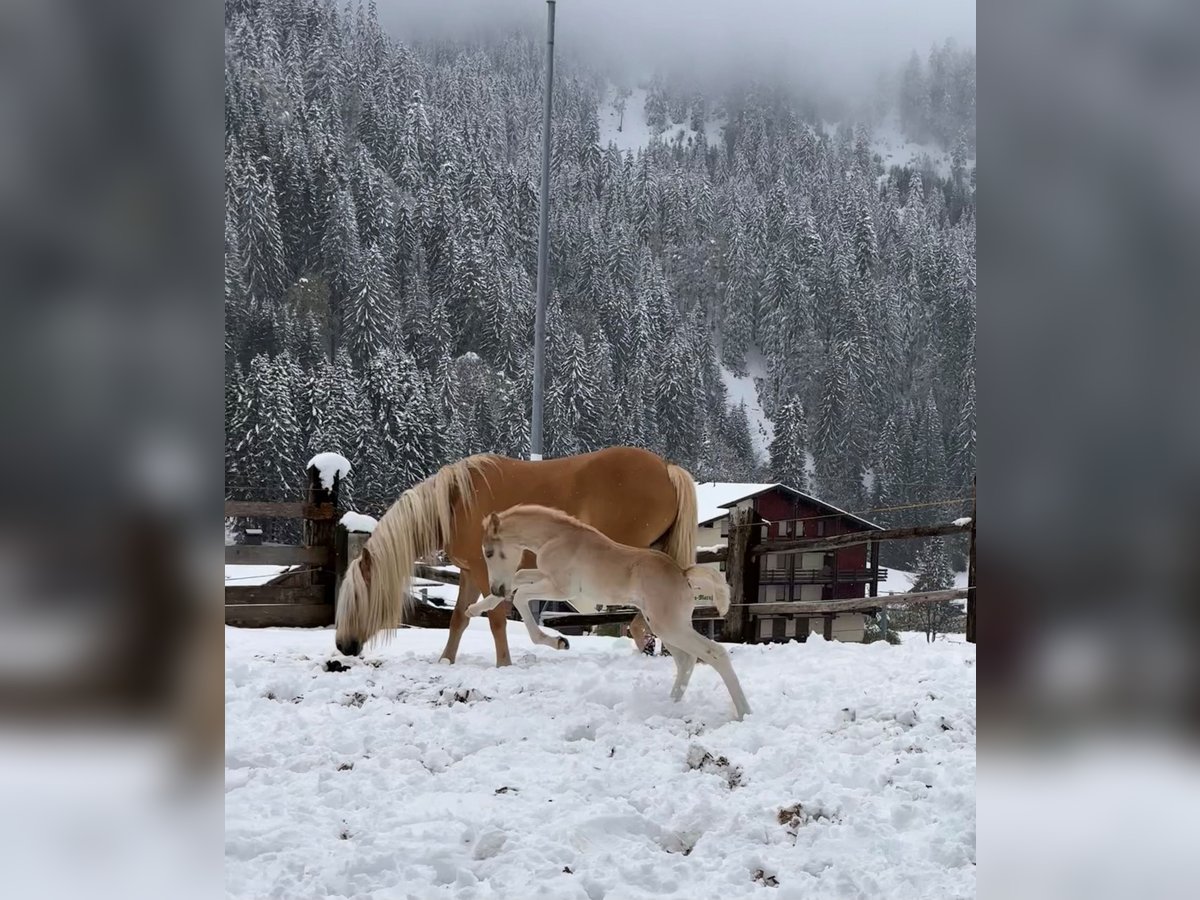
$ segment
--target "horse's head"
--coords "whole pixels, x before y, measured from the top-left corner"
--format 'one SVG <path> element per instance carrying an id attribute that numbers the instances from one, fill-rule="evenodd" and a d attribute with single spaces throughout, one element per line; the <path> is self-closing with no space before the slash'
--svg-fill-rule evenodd
<path id="1" fill-rule="evenodd" d="M 492 596 L 506 597 L 522 558 L 522 549 L 508 541 L 499 516 L 492 512 L 483 522 L 483 550 L 489 578 L 489 589 Z"/>
<path id="2" fill-rule="evenodd" d="M 349 563 L 337 597 L 335 641 L 338 651 L 348 656 L 358 656 L 365 645 L 378 630 L 377 616 L 371 614 L 372 607 L 370 594 L 372 575 L 372 558 L 365 544 L 359 557 Z"/>

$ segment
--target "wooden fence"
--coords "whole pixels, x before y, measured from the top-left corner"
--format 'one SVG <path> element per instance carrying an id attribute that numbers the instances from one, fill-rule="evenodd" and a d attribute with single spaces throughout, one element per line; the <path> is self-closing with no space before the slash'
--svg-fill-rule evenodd
<path id="1" fill-rule="evenodd" d="M 335 572 L 337 533 L 345 531 L 336 527 L 339 477 L 335 475 L 332 486 L 326 489 L 315 466 L 307 469 L 308 485 L 305 499 L 300 501 L 225 501 L 225 517 L 302 519 L 302 543 L 298 545 L 268 544 L 236 544 L 225 547 L 225 564 L 298 566 L 275 577 L 265 584 L 240 585 L 235 581 L 225 585 L 225 625 L 248 627 L 284 626 L 299 627 L 326 626 L 334 622 L 336 576 Z"/>
<path id="2" fill-rule="evenodd" d="M 828 616 L 863 609 L 967 599 L 966 640 L 975 643 L 976 567 L 976 509 L 973 501 L 970 518 L 947 523 L 858 532 L 817 538 L 763 540 L 765 528 L 752 509 L 731 510 L 728 546 L 697 552 L 697 563 L 724 562 L 731 595 L 730 611 L 724 618 L 724 640 L 743 643 L 751 637 L 754 618 L 766 615 Z M 289 502 L 225 501 L 225 517 L 276 517 L 304 519 L 302 545 L 227 545 L 225 563 L 295 565 L 302 568 L 284 573 L 267 584 L 252 586 L 225 585 L 225 619 L 228 626 L 325 626 L 333 623 L 338 578 L 367 537 L 336 526 L 338 479 L 326 490 L 316 469 L 309 468 L 306 500 Z M 809 553 L 888 541 L 955 535 L 970 534 L 967 588 L 832 600 L 779 602 L 758 602 L 759 555 Z M 637 610 L 618 608 L 598 613 L 549 613 L 541 621 L 550 627 L 582 627 L 631 621 Z M 408 599 L 406 621 L 414 626 L 448 627 L 450 610 L 435 609 Z M 459 573 L 419 563 L 413 570 L 416 577 L 447 584 L 459 584 Z M 692 615 L 695 622 L 721 618 L 714 607 L 697 607 Z"/>

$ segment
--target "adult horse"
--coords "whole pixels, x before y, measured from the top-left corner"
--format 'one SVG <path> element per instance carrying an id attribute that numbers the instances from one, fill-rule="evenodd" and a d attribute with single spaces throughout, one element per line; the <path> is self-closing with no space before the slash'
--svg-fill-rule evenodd
<path id="1" fill-rule="evenodd" d="M 630 447 L 616 447 L 570 457 L 533 462 L 492 455 L 473 456 L 446 466 L 402 495 L 383 516 L 358 557 L 350 563 L 338 595 L 335 639 L 339 652 L 354 656 L 379 632 L 403 624 L 403 609 L 415 562 L 441 549 L 461 571 L 458 595 L 442 660 L 454 663 L 462 634 L 470 620 L 465 609 L 489 590 L 487 566 L 482 552 L 484 517 L 520 504 L 535 504 L 562 510 L 619 543 L 635 547 L 661 549 L 686 569 L 694 564 L 697 509 L 695 486 L 689 473 L 648 451 Z M 487 613 L 500 667 L 511 663 L 506 628 L 507 601 Z M 525 621 L 532 641 L 561 649 L 568 647 L 566 640 L 543 633 L 534 621 Z M 535 560 L 527 552 L 521 567 L 533 567 Z"/>

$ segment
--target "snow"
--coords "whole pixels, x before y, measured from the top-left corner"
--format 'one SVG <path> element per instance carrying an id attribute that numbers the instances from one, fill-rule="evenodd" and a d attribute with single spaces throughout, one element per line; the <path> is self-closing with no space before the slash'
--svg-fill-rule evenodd
<path id="1" fill-rule="evenodd" d="M 372 533 L 378 523 L 374 517 L 356 512 L 352 511 L 347 511 L 340 520 L 340 524 L 344 526 L 348 531 L 353 532 Z"/>
<path id="2" fill-rule="evenodd" d="M 731 657 L 755 711 L 739 724 L 716 673 L 699 665 L 682 703 L 670 702 L 671 660 L 634 654 L 628 639 L 573 636 L 569 652 L 531 646 L 519 623 L 509 623 L 514 666 L 497 669 L 487 622 L 472 621 L 454 667 L 435 662 L 447 636 L 440 630 L 403 630 L 338 673 L 324 670 L 334 656 L 331 630 L 226 629 L 225 868 L 227 897 L 561 898 L 565 900 L 760 896 L 763 882 L 778 883 L 776 897 L 967 897 L 975 894 L 975 647 L 960 643 L 842 644 L 813 637 L 805 644 L 730 646 Z"/>
<path id="3" fill-rule="evenodd" d="M 722 506 L 762 492 L 776 486 L 774 483 L 745 483 L 705 482 L 696 484 L 698 517 L 698 523 L 704 523 L 728 515 L 729 511 Z"/>
<path id="4" fill-rule="evenodd" d="M 603 148 L 614 142 L 621 152 L 635 151 L 649 144 L 654 132 L 646 123 L 644 106 L 648 91 L 644 89 L 638 88 L 627 98 L 623 121 L 614 107 L 615 89 L 610 90 L 599 109 L 599 146 Z M 618 132 L 618 124 L 623 126 Z"/>
<path id="5" fill-rule="evenodd" d="M 953 523 L 955 526 L 964 527 L 970 524 L 972 520 L 971 517 L 963 517 L 956 519 Z"/>
<path id="6" fill-rule="evenodd" d="M 721 374 L 727 393 L 727 398 L 731 407 L 735 407 L 743 401 L 746 406 L 753 446 L 760 462 L 768 459 L 768 448 L 774 437 L 773 423 L 766 417 L 759 399 L 754 378 L 766 378 L 766 365 L 760 353 L 753 349 L 746 354 L 747 376 L 738 376 L 722 365 Z"/>
<path id="7" fill-rule="evenodd" d="M 437 598 L 443 601 L 443 605 L 453 608 L 457 602 L 458 586 L 417 578 L 413 580 L 411 592 L 417 597 Z"/>
<path id="8" fill-rule="evenodd" d="M 319 471 L 322 487 L 326 489 L 332 488 L 336 476 L 341 479 L 345 478 L 351 470 L 350 462 L 338 453 L 325 452 L 317 454 L 308 461 L 305 469 L 316 467 Z"/>
<path id="9" fill-rule="evenodd" d="M 289 566 L 267 565 L 239 565 L 225 565 L 225 584 L 233 586 L 249 586 L 265 584 L 277 576 L 295 567 Z"/>
<path id="10" fill-rule="evenodd" d="M 681 136 L 686 146 L 687 141 L 697 139 L 698 133 L 690 126 L 690 120 L 681 123 L 669 122 L 663 130 L 657 131 L 646 123 L 645 105 L 648 91 L 643 88 L 633 89 L 626 102 L 623 119 L 613 106 L 617 88 L 611 84 L 598 110 L 599 147 L 606 148 L 612 142 L 622 152 L 635 152 L 647 146 L 656 138 L 669 142 Z M 706 140 L 711 146 L 720 140 L 725 123 L 724 117 L 706 118 L 704 130 Z"/>
<path id="11" fill-rule="evenodd" d="M 933 170 L 941 177 L 949 177 L 951 170 L 951 153 L 936 143 L 922 143 L 911 141 L 906 138 L 900 125 L 898 113 L 893 111 L 877 126 L 873 129 L 871 151 L 881 157 L 885 170 L 894 165 L 921 168 L 922 157 L 928 158 Z M 976 157 L 970 157 L 965 164 L 968 171 L 976 165 Z M 837 128 L 827 124 L 827 129 L 831 135 Z"/>

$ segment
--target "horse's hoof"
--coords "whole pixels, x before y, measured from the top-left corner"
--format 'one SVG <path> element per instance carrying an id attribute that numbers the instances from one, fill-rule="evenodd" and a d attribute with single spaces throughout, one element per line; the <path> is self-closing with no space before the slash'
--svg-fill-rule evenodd
<path id="1" fill-rule="evenodd" d="M 561 636 L 557 638 L 557 649 L 562 650 L 566 650 L 570 648 L 569 641 L 565 638 Z"/>

